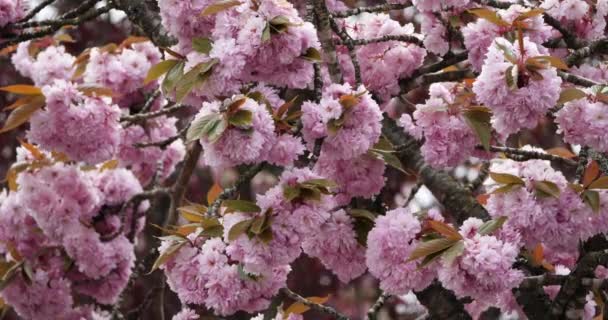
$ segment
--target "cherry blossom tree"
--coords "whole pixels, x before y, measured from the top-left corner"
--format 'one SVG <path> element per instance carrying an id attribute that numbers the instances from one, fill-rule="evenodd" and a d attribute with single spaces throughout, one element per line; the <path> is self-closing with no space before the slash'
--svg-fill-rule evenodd
<path id="1" fill-rule="evenodd" d="M 3 106 L 0 134 L 7 141 L 4 178 L 0 188 L 0 294 L 3 317 L 38 320 L 163 319 L 290 319 L 608 319 L 608 63 L 608 0 L 392 0 L 385 3 L 371 0 L 89 0 L 57 3 L 53 0 L 0 0 L 0 45 Z M 110 27 L 129 32 L 86 37 L 80 31 L 105 19 Z"/>

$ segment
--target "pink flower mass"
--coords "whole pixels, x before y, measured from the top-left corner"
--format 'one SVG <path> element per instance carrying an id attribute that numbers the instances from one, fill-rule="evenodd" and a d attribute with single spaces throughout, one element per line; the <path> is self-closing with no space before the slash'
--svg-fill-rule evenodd
<path id="1" fill-rule="evenodd" d="M 108 320 L 112 319 L 189 320 L 325 320 L 470 319 L 593 320 L 607 318 L 608 291 L 608 0 L 389 0 L 86 0 L 82 1 L 0 0 L 0 319 L 31 320 Z"/>

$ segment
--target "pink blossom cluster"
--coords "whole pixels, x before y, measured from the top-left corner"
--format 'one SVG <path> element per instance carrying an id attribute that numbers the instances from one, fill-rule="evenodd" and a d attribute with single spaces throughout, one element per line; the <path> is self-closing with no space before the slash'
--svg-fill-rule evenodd
<path id="1" fill-rule="evenodd" d="M 308 256 L 318 258 L 327 269 L 332 270 L 343 283 L 347 283 L 364 273 L 367 269 L 365 256 L 366 248 L 357 242 L 357 236 L 353 226 L 354 220 L 343 210 L 339 210 L 331 213 L 331 217 L 320 227 L 314 235 L 306 238 L 302 245 L 303 250 Z"/>
<path id="2" fill-rule="evenodd" d="M 122 205 L 142 189 L 137 179 L 126 169 L 81 171 L 76 165 L 56 164 L 21 173 L 17 180 L 19 187 L 18 192 L 13 192 L 0 204 L 0 242 L 13 248 L 7 255 L 7 259 L 18 260 L 31 270 L 31 276 L 24 273 L 17 275 L 1 293 L 6 302 L 12 306 L 20 316 L 29 319 L 90 319 L 94 309 L 87 305 L 76 306 L 73 294 L 86 295 L 102 305 L 115 303 L 128 281 L 134 261 L 133 244 L 126 235 L 136 235 L 143 226 L 143 216 L 135 218 L 135 214 L 146 208 L 147 203 L 121 213 Z"/>
<path id="3" fill-rule="evenodd" d="M 605 83 L 608 82 L 608 63 L 602 61 L 598 61 L 595 63 L 586 63 L 579 66 L 570 68 L 569 72 L 576 75 L 601 83 Z"/>
<path id="4" fill-rule="evenodd" d="M 432 53 L 443 56 L 450 48 L 450 41 L 444 20 L 449 20 L 450 15 L 458 15 L 465 9 L 470 6 L 470 0 L 417 0 L 412 2 L 420 14 L 420 22 L 421 32 L 424 36 L 424 45 L 427 50 Z"/>
<path id="5" fill-rule="evenodd" d="M 84 84 L 94 84 L 98 86 L 111 89 L 116 98 L 115 99 L 117 103 L 122 106 L 127 106 L 137 98 L 144 100 L 137 93 L 138 90 L 147 89 L 155 84 L 153 84 L 143 87 L 143 83 L 149 69 L 161 60 L 161 52 L 149 41 L 132 43 L 127 47 L 114 50 L 109 50 L 102 48 L 92 48 L 89 54 L 90 56 L 83 77 Z"/>
<path id="6" fill-rule="evenodd" d="M 318 139 L 323 139 L 319 160 L 315 167 L 316 171 L 339 184 L 339 202 L 348 203 L 353 196 L 370 197 L 380 192 L 384 182 L 384 162 L 366 154 L 380 139 L 382 114 L 378 105 L 362 85 L 355 92 L 349 84 L 333 84 L 325 88 L 322 98 L 318 104 L 308 101 L 302 105 L 302 136 L 312 151 Z"/>
<path id="7" fill-rule="evenodd" d="M 270 1 L 244 1 L 237 5 L 218 12 L 200 17 L 201 13 L 211 5 L 213 1 L 193 1 L 187 2 L 159 1 L 163 23 L 180 41 L 175 49 L 187 56 L 186 72 L 202 63 L 213 63 L 213 68 L 208 80 L 193 90 L 195 97 L 213 98 L 217 96 L 237 93 L 242 84 L 253 81 L 262 82 L 284 87 L 305 88 L 311 83 L 314 74 L 312 64 L 305 56 L 311 48 L 315 50 L 320 48 L 315 29 L 311 23 L 303 21 L 291 3 L 284 1 L 274 0 Z M 207 52 L 197 52 L 191 43 L 202 38 L 210 40 L 212 49 Z"/>
<path id="8" fill-rule="evenodd" d="M 124 128 L 121 133 L 120 143 L 117 156 L 121 167 L 129 168 L 138 178 L 143 185 L 147 184 L 154 176 L 160 165 L 161 169 L 158 178 L 163 179 L 167 178 L 174 170 L 176 166 L 183 158 L 186 152 L 183 140 L 177 139 L 164 148 L 157 146 L 138 147 L 134 145 L 137 143 L 152 143 L 162 141 L 175 136 L 178 134 L 176 126 L 177 118 L 162 116 L 147 120 L 145 126 L 135 125 Z"/>
<path id="9" fill-rule="evenodd" d="M 25 17 L 26 12 L 29 6 L 28 5 L 29 0 L 0 0 L 0 28 L 6 26 L 7 24 L 15 22 Z"/>
<path id="10" fill-rule="evenodd" d="M 517 162 L 510 160 L 503 160 L 492 164 L 490 171 L 509 174 L 521 178 L 525 184 L 507 192 L 492 193 L 489 198 L 486 207 L 492 217 L 507 216 L 505 227 L 519 233 L 523 246 L 532 250 L 536 245 L 541 244 L 545 247 L 545 255 L 549 262 L 564 264 L 568 266 L 576 260 L 579 240 L 584 240 L 599 232 L 603 232 L 607 229 L 606 219 L 599 214 L 594 214 L 591 208 L 583 202 L 579 194 L 570 188 L 567 181 L 561 172 L 554 170 L 547 161 L 539 160 L 531 160 L 523 162 Z M 548 181 L 556 185 L 560 191 L 559 197 L 540 197 L 535 190 L 535 183 Z M 490 188 L 490 192 L 501 185 L 498 184 Z M 605 193 L 601 192 L 601 199 L 606 198 Z"/>
<path id="11" fill-rule="evenodd" d="M 459 105 L 463 101 L 458 97 L 466 93 L 466 88 L 457 83 L 433 83 L 429 89 L 430 97 L 422 104 L 417 104 L 412 118 L 409 114 L 402 115 L 399 122 L 405 131 L 417 139 L 424 139 L 424 143 L 421 148 L 422 155 L 429 164 L 439 168 L 456 166 L 473 154 L 477 155 L 480 152 L 475 152 L 475 146 L 481 142 L 462 114 L 465 110 Z"/>
<path id="12" fill-rule="evenodd" d="M 25 77 L 31 78 L 36 86 L 50 85 L 57 80 L 70 80 L 75 70 L 74 65 L 76 58 L 66 51 L 64 46 L 59 45 L 55 46 L 54 45 L 48 46 L 39 52 L 34 56 L 32 56 L 29 49 L 34 43 L 29 41 L 19 43 L 15 52 L 10 59 L 18 72 Z"/>
<path id="13" fill-rule="evenodd" d="M 338 184 L 336 191 L 336 201 L 340 204 L 348 204 L 352 198 L 359 197 L 370 198 L 379 193 L 385 184 L 386 180 L 384 176 L 386 166 L 384 161 L 373 156 L 365 154 L 355 158 L 346 160 L 334 160 L 322 153 L 315 165 L 314 170 L 321 175 L 330 179 Z"/>
<path id="14" fill-rule="evenodd" d="M 475 71 L 481 71 L 488 49 L 492 44 L 495 38 L 502 37 L 516 30 L 512 25 L 515 19 L 530 10 L 519 5 L 512 5 L 507 9 L 501 9 L 496 12 L 503 21 L 507 22 L 511 26 L 505 27 L 499 26 L 485 19 L 480 18 L 475 21 L 468 24 L 462 28 L 462 33 L 464 40 L 464 44 L 468 51 L 468 60 Z M 536 44 L 541 44 L 548 40 L 552 37 L 552 28 L 548 26 L 540 15 L 538 15 L 522 20 L 528 26 L 523 30 L 523 35 Z"/>
<path id="15" fill-rule="evenodd" d="M 563 133 L 565 141 L 572 144 L 579 144 L 589 146 L 599 151 L 604 152 L 608 151 L 608 136 L 605 129 L 608 122 L 605 115 L 607 104 L 596 99 L 590 92 L 588 97 L 574 100 L 566 103 L 556 114 L 555 120 L 558 125 L 558 133 Z"/>
<path id="16" fill-rule="evenodd" d="M 417 238 L 422 230 L 421 221 L 405 207 L 387 211 L 386 215 L 377 217 L 374 228 L 368 233 L 366 256 L 366 262 L 371 274 L 380 280 L 380 288 L 390 294 L 404 294 L 411 290 L 421 290 L 428 286 L 436 276 L 438 263 L 433 263 L 419 270 L 417 261 L 408 261 L 411 254 L 421 241 Z"/>
<path id="17" fill-rule="evenodd" d="M 464 252 L 452 262 L 448 262 L 444 259 L 438 270 L 438 278 L 446 289 L 452 290 L 458 297 L 471 297 L 476 303 L 470 311 L 482 312 L 490 306 L 500 307 L 504 311 L 510 311 L 511 289 L 519 285 L 523 277 L 523 272 L 512 267 L 519 252 L 518 245 L 503 241 L 492 235 L 480 235 L 477 231 L 484 222 L 476 218 L 468 218 L 458 230 L 464 238 Z M 476 313 L 475 318 L 480 315 Z"/>
<path id="18" fill-rule="evenodd" d="M 271 298 L 281 287 L 285 286 L 286 277 L 291 268 L 287 265 L 277 266 L 267 266 L 265 274 L 251 278 L 244 278 L 243 271 L 239 271 L 239 265 L 230 262 L 226 253 L 226 245 L 220 238 L 214 238 L 207 240 L 201 245 L 195 235 L 189 240 L 162 267 L 167 277 L 167 282 L 172 290 L 176 292 L 183 303 L 205 305 L 219 315 L 227 315 L 232 314 L 239 310 L 254 312 L 267 308 Z M 161 253 L 174 243 L 165 240 L 159 249 Z"/>
<path id="19" fill-rule="evenodd" d="M 262 209 L 259 214 L 263 214 L 268 210 L 272 210 L 272 240 L 266 244 L 257 238 L 250 239 L 247 235 L 242 235 L 233 241 L 229 241 L 227 252 L 231 258 L 243 263 L 245 270 L 256 273 L 261 273 L 270 266 L 282 265 L 291 263 L 300 255 L 302 242 L 310 236 L 316 236 L 317 232 L 332 215 L 331 210 L 334 206 L 333 198 L 329 195 L 322 195 L 319 200 L 310 199 L 304 200 L 295 199 L 290 201 L 284 197 L 284 188 L 315 179 L 324 178 L 306 168 L 286 170 L 281 176 L 279 183 L 264 194 L 257 196 L 257 204 Z M 224 217 L 225 241 L 228 241 L 228 232 L 234 224 L 251 217 L 245 214 L 231 214 Z"/>
<path id="20" fill-rule="evenodd" d="M 214 114 L 223 114 L 227 106 L 240 100 L 245 99 L 239 110 L 252 112 L 252 120 L 249 127 L 245 128 L 229 125 L 216 142 L 205 136 L 201 137 L 200 142 L 204 150 L 203 157 L 205 164 L 214 167 L 228 167 L 243 164 L 259 163 L 265 161 L 279 165 L 288 166 L 304 152 L 304 147 L 300 139 L 288 133 L 277 133 L 274 120 L 267 106 L 245 96 L 237 95 L 223 101 L 205 102 L 194 120 L 196 122 L 207 116 Z"/>
<path id="21" fill-rule="evenodd" d="M 255 213 L 235 212 L 223 215 L 221 222 L 224 228 L 223 240 L 219 238 L 205 239 L 194 233 L 189 236 L 190 241 L 180 248 L 177 254 L 172 256 L 163 267 L 172 290 L 176 292 L 183 303 L 199 304 L 213 309 L 217 314 L 228 315 L 240 310 L 253 312 L 267 308 L 270 299 L 280 288 L 285 286 L 286 277 L 290 270 L 289 264 L 295 260 L 302 252 L 301 247 L 306 238 L 316 236 L 316 233 L 331 216 L 330 211 L 334 204 L 330 195 L 322 195 L 319 200 L 309 199 L 295 199 L 289 202 L 284 196 L 284 187 L 322 178 L 308 169 L 294 169 L 283 172 L 279 183 L 264 194 L 257 197 L 257 204 L 262 211 Z M 244 220 L 258 217 L 262 215 L 270 215 L 272 239 L 264 241 L 257 237 L 251 237 L 244 233 L 233 239 L 230 235 L 233 227 Z M 337 253 L 345 254 L 346 259 L 351 252 L 353 243 L 347 242 L 336 247 Z M 175 243 L 166 240 L 158 250 L 162 252 Z M 341 232 L 354 238 L 352 229 Z M 355 274 L 350 270 L 351 274 L 339 273 L 346 277 Z M 335 268 L 353 268 L 340 265 Z"/>
<path id="22" fill-rule="evenodd" d="M 561 22 L 563 29 L 571 30 L 579 37 L 589 40 L 594 40 L 605 36 L 606 18 L 608 15 L 608 1 L 604 0 L 595 1 L 593 4 L 583 0 L 544 0 L 539 6 L 547 11 L 547 13 Z"/>
<path id="23" fill-rule="evenodd" d="M 421 46 L 401 41 L 386 41 L 357 46 L 356 51 L 356 56 L 360 65 L 363 84 L 371 91 L 378 95 L 380 99 L 387 100 L 399 92 L 398 79 L 409 77 L 413 71 L 421 66 L 426 55 L 426 51 Z M 397 21 L 392 19 L 386 14 L 378 14 L 364 13 L 359 15 L 346 18 L 340 22 L 340 27 L 344 29 L 352 39 L 372 39 L 390 36 L 404 35 L 419 38 L 422 36 L 414 33 L 414 26 L 410 24 L 402 25 Z M 355 83 L 354 68 L 347 47 L 338 46 L 339 56 L 345 79 L 351 84 Z"/>
<path id="24" fill-rule="evenodd" d="M 378 105 L 367 91 L 365 87 L 361 86 L 355 90 L 348 84 L 331 84 L 324 89 L 322 99 L 318 104 L 308 101 L 302 105 L 302 122 L 303 126 L 302 135 L 308 145 L 312 150 L 316 139 L 324 139 L 320 153 L 332 160 L 342 160 L 353 159 L 366 153 L 380 138 L 382 114 Z M 345 107 L 341 99 L 354 101 L 354 105 Z M 338 122 L 338 127 L 335 132 L 331 129 L 332 123 Z"/>
<path id="25" fill-rule="evenodd" d="M 67 155 L 70 159 L 95 164 L 111 159 L 117 153 L 120 142 L 121 128 L 119 123 L 120 109 L 107 97 L 88 96 L 78 90 L 76 84 L 62 80 L 57 80 L 51 84 L 44 86 L 42 90 L 46 100 L 45 108 L 34 113 L 30 121 L 30 129 L 27 135 L 29 140 L 39 145 L 46 150 L 61 152 Z"/>
<path id="26" fill-rule="evenodd" d="M 493 114 L 492 124 L 501 139 L 505 139 L 511 134 L 517 132 L 523 128 L 534 128 L 549 109 L 555 106 L 560 94 L 561 79 L 557 74 L 556 69 L 552 67 L 536 71 L 543 78 L 535 80 L 523 70 L 522 64 L 526 59 L 547 54 L 546 49 L 531 42 L 528 38 L 524 38 L 524 53 L 520 52 L 519 48 L 504 38 L 496 38 L 488 51 L 482 70 L 473 85 L 473 91 L 479 101 L 492 110 Z M 512 63 L 508 61 L 506 55 L 514 55 L 519 63 L 518 74 L 514 77 L 517 87 L 511 87 L 507 82 L 507 71 L 513 72 Z"/>

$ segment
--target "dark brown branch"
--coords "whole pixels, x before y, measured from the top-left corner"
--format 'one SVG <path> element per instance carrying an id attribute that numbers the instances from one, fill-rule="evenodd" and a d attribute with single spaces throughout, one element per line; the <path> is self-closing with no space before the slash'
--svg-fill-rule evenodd
<path id="1" fill-rule="evenodd" d="M 389 294 L 385 293 L 381 293 L 377 300 L 376 301 L 368 311 L 367 314 L 367 320 L 377 320 L 377 314 L 382 307 L 390 296 Z"/>
<path id="2" fill-rule="evenodd" d="M 349 318 L 343 314 L 342 314 L 333 308 L 320 304 L 315 303 L 310 301 L 294 292 L 287 288 L 284 288 L 280 291 L 291 299 L 301 303 L 309 307 L 314 310 L 325 313 L 339 320 L 348 320 Z"/>
<path id="3" fill-rule="evenodd" d="M 337 34 L 340 39 L 342 44 L 346 47 L 349 53 L 349 56 L 354 69 L 355 81 L 355 85 L 358 87 L 362 82 L 360 65 L 357 58 L 355 45 L 353 44 L 353 40 L 344 29 L 339 27 L 334 19 L 330 19 L 330 24 L 333 31 Z"/>
<path id="4" fill-rule="evenodd" d="M 264 165 L 263 163 L 254 165 L 241 175 L 239 177 L 232 187 L 227 188 L 222 191 L 209 207 L 207 213 L 208 216 L 217 216 L 220 207 L 222 202 L 231 198 L 235 196 L 240 188 L 244 183 L 248 182 L 263 169 Z"/>
<path id="5" fill-rule="evenodd" d="M 190 178 L 196 167 L 200 155 L 202 151 L 202 147 L 198 141 L 195 141 L 190 148 L 187 153 L 178 177 L 172 188 L 172 193 L 171 206 L 164 222 L 163 226 L 172 225 L 176 223 L 178 217 L 177 213 L 177 209 L 181 204 L 189 184 Z"/>
<path id="6" fill-rule="evenodd" d="M 120 121 L 129 123 L 141 121 L 158 117 L 180 110 L 186 107 L 186 105 L 180 104 L 169 106 L 156 111 L 145 113 L 139 113 L 131 115 L 124 116 L 120 118 Z"/>
<path id="7" fill-rule="evenodd" d="M 407 8 L 411 6 L 411 4 L 409 1 L 405 3 L 391 4 L 383 4 L 374 6 L 364 7 L 360 7 L 340 12 L 336 12 L 332 14 L 332 18 L 343 18 L 354 15 L 357 15 L 361 13 L 367 12 L 371 13 L 376 12 L 384 12 L 394 10 L 399 10 Z"/>
<path id="8" fill-rule="evenodd" d="M 59 30 L 61 27 L 69 25 L 78 25 L 82 23 L 95 18 L 110 11 L 113 8 L 110 6 L 105 6 L 98 9 L 94 10 L 75 18 L 60 20 L 56 23 L 51 26 L 32 32 L 25 32 L 20 34 L 5 41 L 0 44 L 0 49 L 3 49 L 9 46 L 17 44 L 25 41 L 44 37 L 52 34 Z"/>
<path id="9" fill-rule="evenodd" d="M 457 299 L 453 292 L 444 288 L 439 282 L 436 281 L 425 289 L 416 293 L 418 300 L 427 308 L 429 315 L 428 319 L 435 320 L 468 320 L 473 319 L 466 311 L 462 302 Z"/>
<path id="10" fill-rule="evenodd" d="M 496 146 L 490 146 L 490 151 L 495 152 L 502 152 L 511 155 L 516 155 L 520 161 L 524 161 L 532 159 L 537 159 L 553 161 L 560 162 L 564 164 L 572 166 L 576 166 L 577 162 L 573 160 L 550 154 L 529 150 L 524 150 L 515 148 Z M 483 146 L 477 146 L 477 149 L 483 150 Z"/>
<path id="11" fill-rule="evenodd" d="M 579 49 L 575 51 L 566 58 L 566 62 L 569 66 L 578 65 L 583 59 L 593 55 L 601 53 L 602 54 L 608 53 L 608 38 L 604 38 L 592 42 L 587 46 Z"/>
<path id="12" fill-rule="evenodd" d="M 27 21 L 31 19 L 35 16 L 41 11 L 48 6 L 52 4 L 55 0 L 44 0 L 37 6 L 31 10 L 29 12 L 23 19 L 18 22 L 23 22 Z"/>
<path id="13" fill-rule="evenodd" d="M 600 84 L 592 80 L 579 76 L 574 75 L 560 70 L 558 70 L 558 75 L 565 81 L 569 82 L 573 84 L 582 86 L 586 87 L 590 87 L 595 86 Z"/>
<path id="14" fill-rule="evenodd" d="M 415 81 L 421 76 L 431 73 L 437 72 L 445 68 L 458 63 L 465 61 L 468 57 L 468 52 L 464 51 L 456 54 L 449 54 L 445 56 L 441 61 L 422 67 L 416 70 L 409 78 L 401 79 L 399 83 L 401 90 L 401 94 L 406 93 L 415 88 Z"/>
<path id="15" fill-rule="evenodd" d="M 317 33 L 323 49 L 325 61 L 326 62 L 331 80 L 335 83 L 342 83 L 342 75 L 336 52 L 336 48 L 332 38 L 331 21 L 330 15 L 328 9 L 324 0 L 312 0 L 314 6 L 316 27 L 317 27 Z"/>
<path id="16" fill-rule="evenodd" d="M 159 13 L 153 10 L 147 5 L 145 0 L 113 0 L 117 8 L 125 12 L 129 20 L 143 31 L 154 44 L 160 47 L 168 47 L 176 43 L 176 40 L 169 36 L 161 23 Z"/>
<path id="17" fill-rule="evenodd" d="M 561 318 L 572 319 L 569 315 L 576 315 L 577 311 L 581 310 L 584 306 L 586 302 L 585 296 L 590 289 L 582 284 L 583 278 L 593 278 L 596 267 L 600 265 L 604 266 L 608 266 L 608 250 L 586 253 L 578 262 L 576 267 L 568 276 L 554 300 L 551 307 L 551 312 L 553 316 Z"/>
<path id="18" fill-rule="evenodd" d="M 470 217 L 475 217 L 485 220 L 489 219 L 489 214 L 476 200 L 472 194 L 468 189 L 462 187 L 459 182 L 444 171 L 433 169 L 425 163 L 419 149 L 419 144 L 414 138 L 407 134 L 397 125 L 393 119 L 385 117 L 383 121 L 383 134 L 390 140 L 393 145 L 407 145 L 410 147 L 404 148 L 400 148 L 397 155 L 404 166 L 418 173 L 420 181 L 428 188 L 459 224 Z"/>
<path id="19" fill-rule="evenodd" d="M 410 43 L 415 44 L 422 47 L 423 43 L 419 38 L 412 35 L 408 35 L 404 34 L 405 35 L 388 35 L 376 38 L 368 39 L 353 39 L 349 42 L 356 46 L 365 45 L 375 43 L 393 41 L 398 41 Z"/>

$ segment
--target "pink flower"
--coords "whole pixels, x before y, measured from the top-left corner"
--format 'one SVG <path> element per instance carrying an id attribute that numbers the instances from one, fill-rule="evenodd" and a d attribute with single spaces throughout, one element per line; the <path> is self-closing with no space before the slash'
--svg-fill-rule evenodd
<path id="1" fill-rule="evenodd" d="M 354 92 L 349 84 L 333 84 L 325 88 L 322 99 L 319 104 L 307 102 L 302 105 L 303 138 L 312 149 L 317 138 L 324 138 L 321 151 L 326 157 L 336 160 L 345 160 L 357 157 L 365 153 L 377 142 L 380 136 L 382 115 L 377 104 L 362 85 Z M 345 96 L 357 103 L 345 109 L 340 103 L 340 99 Z M 336 128 L 335 122 L 342 123 Z M 336 132 L 328 128 L 333 126 Z"/>
<path id="2" fill-rule="evenodd" d="M 385 291 L 391 294 L 402 294 L 412 290 L 421 290 L 429 285 L 436 275 L 436 263 L 418 270 L 416 261 L 406 262 L 414 249 L 418 244 L 417 235 L 421 230 L 421 225 L 417 218 L 404 207 L 386 212 L 385 216 L 376 217 L 374 228 L 369 232 L 367 242 L 366 260 L 370 273 L 380 280 L 380 287 Z"/>
<path id="3" fill-rule="evenodd" d="M 95 164 L 111 159 L 118 150 L 121 128 L 119 123 L 120 111 L 118 107 L 110 102 L 107 98 L 88 97 L 77 91 L 73 84 L 58 79 L 51 85 L 43 87 L 43 92 L 46 98 L 46 108 L 33 114 L 30 123 L 30 130 L 28 134 L 28 139 L 46 149 L 65 153 L 70 159 Z"/>
<path id="4" fill-rule="evenodd" d="M 497 38 L 490 47 L 481 73 L 473 85 L 473 90 L 479 101 L 492 110 L 493 114 L 493 126 L 504 141 L 512 133 L 518 132 L 521 128 L 534 128 L 549 109 L 554 106 L 559 97 L 561 81 L 554 67 L 537 71 L 543 79 L 534 80 L 520 70 L 517 82 L 519 87 L 510 89 L 506 79 L 506 73 L 513 65 L 505 57 L 506 53 L 501 50 L 500 45 L 517 57 L 518 61 L 537 56 L 546 55 L 545 49 L 531 42 L 527 38 L 524 40 L 525 52 L 523 56 L 515 46 L 503 38 Z"/>
<path id="5" fill-rule="evenodd" d="M 16 22 L 24 17 L 28 8 L 27 0 L 0 0 L 0 28 L 5 26 L 10 23 Z"/>
<path id="6" fill-rule="evenodd" d="M 357 236 L 353 226 L 353 219 L 343 210 L 333 212 L 331 218 L 325 222 L 314 236 L 307 237 L 302 246 L 305 253 L 310 256 L 318 258 L 323 264 L 327 268 L 336 274 L 342 283 L 347 283 L 365 272 L 366 268 L 365 259 L 365 248 L 357 242 Z"/>
<path id="7" fill-rule="evenodd" d="M 603 152 L 608 151 L 608 137 L 605 129 L 608 121 L 605 116 L 606 103 L 599 101 L 594 101 L 588 98 L 583 98 L 565 103 L 563 107 L 556 114 L 556 122 L 558 125 L 558 133 L 563 133 L 565 141 L 572 144 L 577 144 L 586 145 Z"/>

